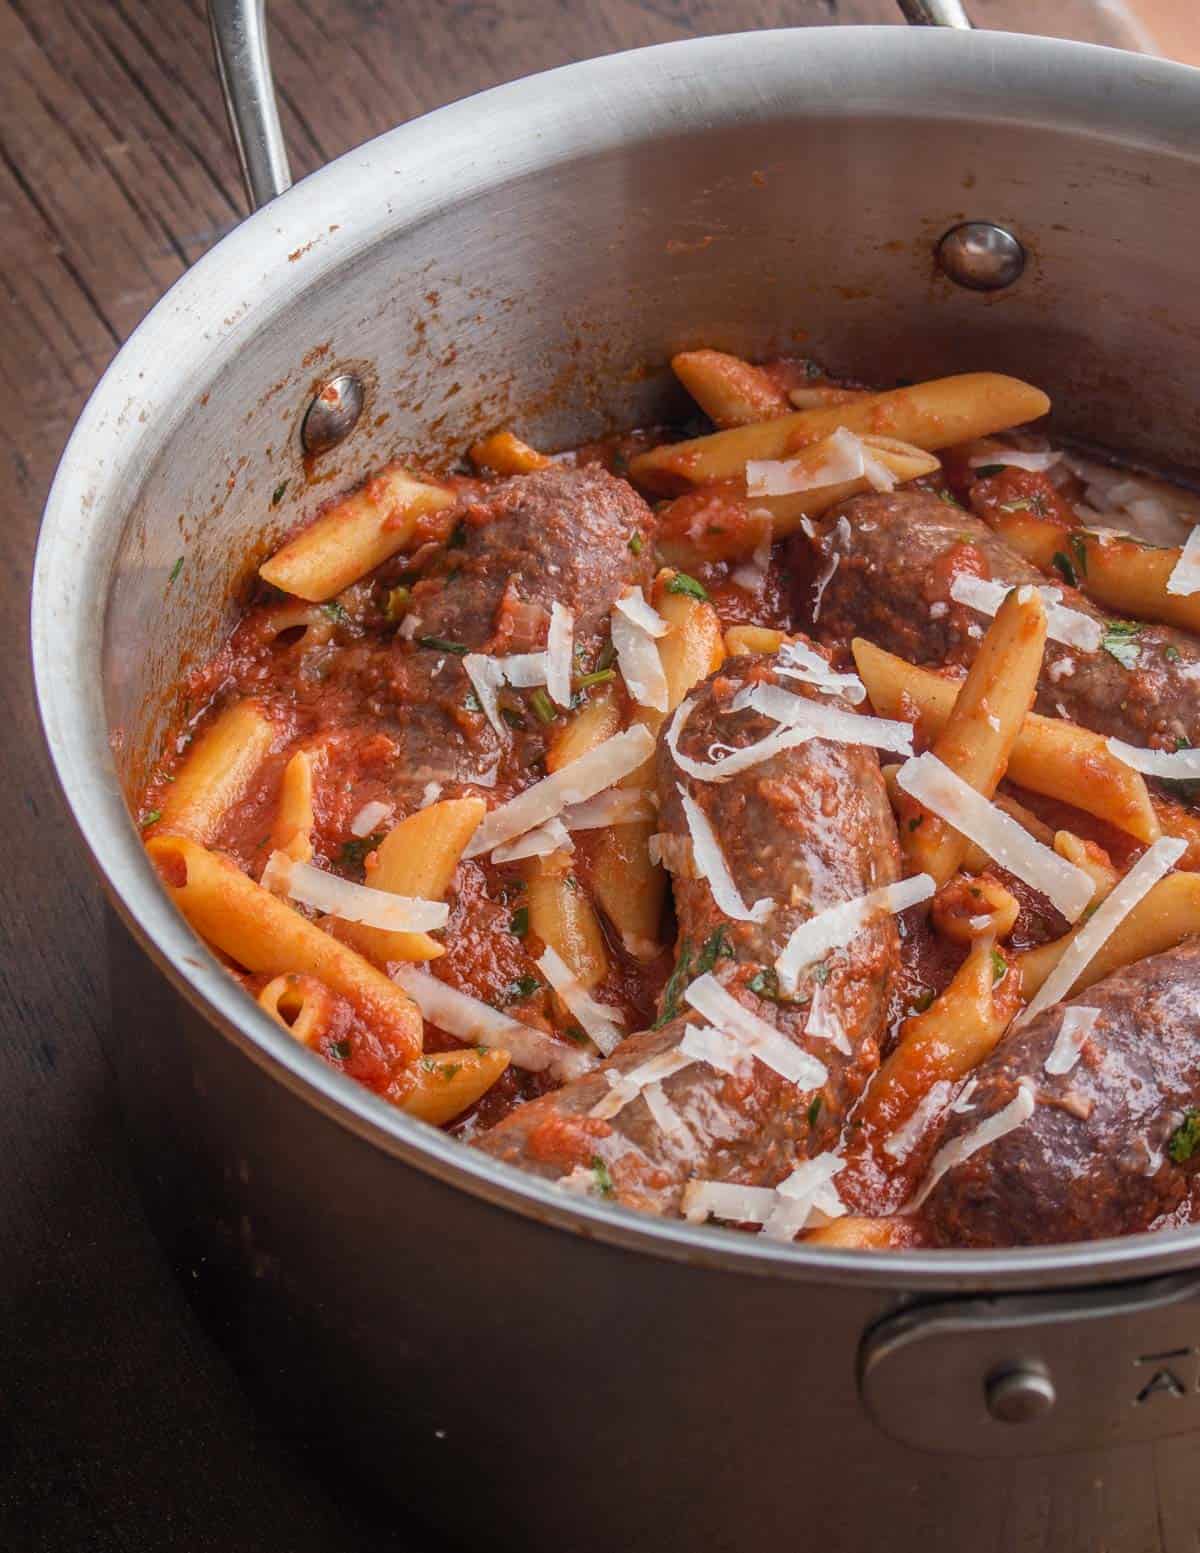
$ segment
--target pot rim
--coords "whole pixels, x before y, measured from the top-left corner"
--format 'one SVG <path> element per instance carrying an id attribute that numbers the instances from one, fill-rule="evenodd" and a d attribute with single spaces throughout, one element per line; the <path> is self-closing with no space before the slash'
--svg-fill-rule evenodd
<path id="1" fill-rule="evenodd" d="M 1200 1227 L 1066 1246 L 988 1251 L 893 1251 L 877 1254 L 772 1242 L 566 1196 L 552 1184 L 488 1157 L 394 1109 L 302 1048 L 256 1007 L 202 946 L 160 887 L 125 805 L 113 760 L 100 680 L 107 599 L 91 583 L 108 573 L 139 479 L 197 395 L 252 332 L 271 323 L 300 286 L 317 285 L 388 231 L 404 228 L 520 176 L 650 138 L 757 117 L 1007 119 L 1151 148 L 1166 156 L 1200 161 L 1194 138 L 1200 69 L 1091 45 L 1015 34 L 965 33 L 883 26 L 795 29 L 681 41 L 577 63 L 490 89 L 387 132 L 317 171 L 236 227 L 180 277 L 132 334 L 93 391 L 63 454 L 46 506 L 35 564 L 31 622 L 36 696 L 51 760 L 74 821 L 114 906 L 159 969 L 210 1025 L 312 1106 L 372 1145 L 499 1208 L 614 1246 L 736 1273 L 930 1293 L 1108 1282 L 1200 1264 Z M 428 155 L 435 134 L 444 154 Z"/>

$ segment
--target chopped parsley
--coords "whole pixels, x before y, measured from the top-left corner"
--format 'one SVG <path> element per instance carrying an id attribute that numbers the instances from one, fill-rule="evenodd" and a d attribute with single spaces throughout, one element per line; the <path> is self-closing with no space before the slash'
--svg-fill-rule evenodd
<path id="1" fill-rule="evenodd" d="M 1200 1111 L 1190 1109 L 1186 1111 L 1183 1123 L 1173 1132 L 1167 1144 L 1167 1153 L 1174 1163 L 1181 1164 L 1189 1160 L 1200 1147 Z"/>
<path id="2" fill-rule="evenodd" d="M 916 831 L 924 821 L 925 815 L 918 815 L 907 820 L 907 828 L 910 833 Z"/>
<path id="3" fill-rule="evenodd" d="M 597 1188 L 601 1196 L 608 1197 L 615 1195 L 615 1188 L 608 1167 L 600 1155 L 593 1155 L 591 1165 Z"/>
<path id="4" fill-rule="evenodd" d="M 563 1032 L 567 1038 L 579 1045 L 585 1045 L 589 1044 L 589 1039 L 585 1031 L 579 1025 L 574 1025 L 569 1027 Z"/>
<path id="5" fill-rule="evenodd" d="M 628 542 L 628 547 L 632 554 L 636 556 L 640 555 L 644 547 L 644 542 L 640 532 L 635 530 Z"/>
<path id="6" fill-rule="evenodd" d="M 709 596 L 702 584 L 686 573 L 677 572 L 666 585 L 666 591 L 670 593 L 687 595 L 702 601 L 707 601 Z"/>
<path id="7" fill-rule="evenodd" d="M 169 574 L 169 582 L 173 583 L 179 576 L 184 564 L 184 556 L 180 555 L 174 563 Z"/>
<path id="8" fill-rule="evenodd" d="M 1043 492 L 1038 491 L 1029 495 L 1016 498 L 1009 502 L 1003 502 L 999 504 L 1000 510 L 1007 512 L 1027 511 L 1038 517 L 1047 516 L 1047 505 L 1046 498 Z"/>
<path id="9" fill-rule="evenodd" d="M 1053 553 L 1052 563 L 1059 572 L 1067 586 L 1074 587 L 1078 586 L 1076 573 L 1071 561 L 1062 551 Z"/>
<path id="10" fill-rule="evenodd" d="M 161 818 L 161 809 L 153 809 L 146 814 L 141 821 L 142 828 L 146 828 L 158 822 Z"/>
<path id="11" fill-rule="evenodd" d="M 807 1113 L 807 1121 L 810 1128 L 815 1127 L 822 1108 L 822 1098 L 821 1094 L 817 1094 L 814 1098 L 809 1107 Z"/>
<path id="12" fill-rule="evenodd" d="M 1168 644 L 1164 649 L 1163 655 L 1166 660 L 1170 662 L 1178 661 L 1180 657 L 1180 653 L 1177 647 L 1172 644 Z"/>
<path id="13" fill-rule="evenodd" d="M 998 984 L 1007 975 L 1009 968 L 1008 962 L 1000 951 L 993 948 L 991 953 L 992 980 L 994 985 Z"/>
<path id="14" fill-rule="evenodd" d="M 465 693 L 462 705 L 464 709 L 476 713 L 481 713 L 483 709 L 476 693 L 472 690 L 469 690 Z"/>
<path id="15" fill-rule="evenodd" d="M 595 665 L 596 671 L 603 671 L 612 667 L 616 658 L 616 650 L 611 638 L 601 649 L 597 657 Z"/>
<path id="16" fill-rule="evenodd" d="M 720 926 L 705 942 L 696 961 L 695 973 L 697 977 L 711 971 L 719 958 L 733 958 L 734 950 L 728 939 L 724 926 Z"/>
<path id="17" fill-rule="evenodd" d="M 462 1063 L 442 1064 L 427 1056 L 421 1059 L 421 1064 L 424 1070 L 431 1073 L 438 1073 L 446 1083 L 452 1080 L 462 1069 Z"/>
<path id="18" fill-rule="evenodd" d="M 337 624 L 345 624 L 349 623 L 349 617 L 344 607 L 338 601 L 334 600 L 320 605 L 324 614 Z"/>
<path id="19" fill-rule="evenodd" d="M 678 1013 L 683 992 L 690 979 L 691 953 L 689 943 L 686 939 L 682 941 L 678 960 L 664 987 L 662 997 L 662 1010 L 653 1027 L 658 1030 L 671 1021 Z"/>
<path id="20" fill-rule="evenodd" d="M 466 656 L 470 650 L 465 644 L 434 636 L 427 636 L 423 635 L 416 638 L 418 645 L 434 650 L 450 653 L 459 656 Z"/>
<path id="21" fill-rule="evenodd" d="M 500 707 L 500 716 L 508 726 L 518 730 L 523 730 L 526 726 L 525 720 L 518 711 L 508 706 Z"/>
<path id="22" fill-rule="evenodd" d="M 819 962 L 813 966 L 809 974 L 811 979 L 822 985 L 828 982 L 830 973 L 828 964 L 825 962 Z"/>
<path id="23" fill-rule="evenodd" d="M 750 979 L 747 984 L 749 990 L 765 1000 L 775 1002 L 780 1001 L 777 972 L 772 968 L 763 968 L 756 972 Z"/>
<path id="24" fill-rule="evenodd" d="M 352 839 L 342 843 L 337 860 L 342 867 L 363 869 L 367 855 L 378 847 L 383 839 L 383 832 L 376 832 L 365 837 Z"/>
<path id="25" fill-rule="evenodd" d="M 1071 533 L 1069 543 L 1075 562 L 1075 568 L 1079 577 L 1086 577 L 1088 572 L 1088 555 L 1086 538 L 1082 533 Z"/>
<path id="26" fill-rule="evenodd" d="M 523 938 L 527 935 L 530 923 L 528 905 L 517 908 L 510 920 L 509 929 L 512 934 L 519 938 Z"/>
<path id="27" fill-rule="evenodd" d="M 1118 621 L 1108 621 L 1101 642 L 1102 649 L 1107 652 L 1126 669 L 1136 668 L 1139 659 L 1140 647 L 1136 639 L 1142 628 L 1138 622 Z"/>
<path id="28" fill-rule="evenodd" d="M 529 700 L 530 705 L 539 721 L 544 724 L 552 723 L 558 716 L 557 710 L 546 691 L 539 687 L 531 693 Z"/>
<path id="29" fill-rule="evenodd" d="M 328 1049 L 330 1055 L 340 1061 L 345 1062 L 351 1055 L 351 1044 L 348 1038 L 330 1042 Z"/>
<path id="30" fill-rule="evenodd" d="M 1002 464 L 988 464 L 976 467 L 975 473 L 977 478 L 988 478 L 1002 473 L 1006 466 Z"/>
<path id="31" fill-rule="evenodd" d="M 585 690 L 594 686 L 611 681 L 615 678 L 616 672 L 614 668 L 604 668 L 577 677 L 574 683 L 574 688 L 578 691 Z"/>
<path id="32" fill-rule="evenodd" d="M 504 993 L 504 1000 L 505 1004 L 526 1001 L 537 993 L 540 989 L 542 984 L 537 976 L 530 973 L 525 973 L 509 984 Z"/>
<path id="33" fill-rule="evenodd" d="M 271 506 L 274 507 L 278 506 L 282 500 L 288 487 L 289 480 L 285 478 L 275 489 L 271 498 Z"/>

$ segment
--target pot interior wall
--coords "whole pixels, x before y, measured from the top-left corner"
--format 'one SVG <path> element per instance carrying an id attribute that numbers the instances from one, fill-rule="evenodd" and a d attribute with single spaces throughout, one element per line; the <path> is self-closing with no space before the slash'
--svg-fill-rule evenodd
<path id="1" fill-rule="evenodd" d="M 755 356 L 779 351 L 814 356 L 834 371 L 885 384 L 958 370 L 995 369 L 1024 375 L 1050 391 L 1061 431 L 1157 465 L 1189 466 L 1200 425 L 1200 295 L 1187 273 L 1196 238 L 1195 160 L 1066 128 L 996 121 L 996 101 L 973 117 L 854 113 L 819 117 L 801 90 L 792 101 L 777 99 L 680 132 L 665 128 L 586 155 L 543 147 L 536 113 L 529 116 L 527 170 L 447 203 L 417 222 L 391 212 L 388 182 L 345 231 L 314 225 L 312 243 L 288 255 L 290 288 L 255 304 L 251 278 L 238 279 L 233 340 L 164 412 L 165 436 L 141 473 L 115 553 L 103 656 L 109 725 L 123 730 L 117 760 L 127 793 L 136 787 L 176 700 L 171 688 L 183 668 L 208 656 L 230 627 L 228 597 L 280 535 L 357 477 L 393 455 L 442 464 L 483 431 L 506 425 L 547 449 L 683 409 L 666 364 L 673 350 L 703 343 Z M 995 297 L 956 289 L 936 273 L 931 250 L 940 233 L 964 217 L 1000 221 L 1021 235 L 1031 257 L 1023 280 Z M 362 371 L 371 395 L 355 435 L 306 475 L 299 451 L 298 423 L 315 384 L 346 364 Z M 260 219 L 264 267 L 280 259 L 268 216 Z M 370 149 L 386 169 L 386 139 Z"/>

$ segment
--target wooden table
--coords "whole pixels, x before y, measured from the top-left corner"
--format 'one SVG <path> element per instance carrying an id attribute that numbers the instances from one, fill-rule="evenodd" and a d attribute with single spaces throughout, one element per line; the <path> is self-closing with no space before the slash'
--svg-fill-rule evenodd
<path id="1" fill-rule="evenodd" d="M 0 1157 L 0 1546 L 17 1550 L 220 1550 L 289 1553 L 426 1545 L 415 1533 L 367 1527 L 297 1466 L 244 1400 L 228 1367 L 201 1330 L 151 1242 L 132 1190 L 98 1032 L 107 1016 L 98 892 L 52 784 L 32 708 L 25 639 L 26 598 L 38 517 L 57 457 L 87 394 L 121 342 L 175 277 L 241 218 L 244 203 L 211 66 L 202 0 L 0 0 L 0 356 L 6 384 L 0 427 L 5 472 L 0 573 L 7 646 L 0 692 L 9 821 L 0 889 L 0 1091 L 5 1119 Z M 399 121 L 493 83 L 591 54 L 740 27 L 894 20 L 891 0 L 526 0 L 523 5 L 491 0 L 271 0 L 272 48 L 296 176 Z M 979 24 L 1153 48 L 1152 35 L 1090 0 L 970 0 Z M 1200 59 L 1200 30 L 1191 0 L 1141 0 L 1144 18 L 1180 56 Z"/>

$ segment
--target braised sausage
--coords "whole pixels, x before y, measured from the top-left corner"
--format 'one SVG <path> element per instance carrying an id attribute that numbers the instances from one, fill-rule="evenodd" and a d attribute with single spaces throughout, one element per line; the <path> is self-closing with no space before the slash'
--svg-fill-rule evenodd
<path id="1" fill-rule="evenodd" d="M 936 665 L 970 664 L 990 618 L 950 597 L 955 574 L 967 573 L 1011 585 L 1051 581 L 1011 549 L 976 516 L 931 493 L 916 489 L 854 498 L 825 523 L 812 545 L 800 535 L 792 559 L 799 584 L 795 606 L 802 621 L 816 616 L 814 634 L 826 641 L 846 641 L 858 634 L 910 661 Z M 1137 745 L 1173 749 L 1181 742 L 1200 744 L 1200 644 L 1188 634 L 1162 625 L 1113 622 L 1077 591 L 1063 587 L 1065 605 L 1101 623 L 1106 632 L 1102 648 L 1092 653 L 1051 640 L 1047 642 L 1035 709 Z"/>
<path id="2" fill-rule="evenodd" d="M 1028 1119 L 948 1171 L 934 1187 L 923 1209 L 930 1229 L 939 1244 L 978 1247 L 1087 1240 L 1142 1231 L 1183 1202 L 1200 1154 L 1191 1155 L 1190 1136 L 1178 1133 L 1200 1098 L 1200 943 L 1194 939 L 1169 952 L 1137 962 L 1061 1004 L 1054 1005 L 1005 1038 L 978 1070 L 969 1113 L 951 1113 L 938 1148 L 962 1138 L 1013 1100 L 1020 1080 L 1031 1082 L 1035 1108 Z M 1059 1037 L 1065 1008 L 1094 1008 L 1099 1014 L 1074 1066 L 1064 1073 L 1047 1073 L 1045 1064 Z"/>
<path id="3" fill-rule="evenodd" d="M 678 766 L 665 738 L 660 738 L 657 763 L 663 855 L 674 868 L 679 933 L 677 974 L 666 995 L 665 1027 L 632 1035 L 600 1069 L 518 1109 L 477 1142 L 487 1153 L 554 1179 L 594 1166 L 618 1201 L 663 1213 L 678 1212 L 683 1187 L 692 1176 L 771 1187 L 787 1175 L 800 1158 L 833 1147 L 848 1109 L 874 1071 L 899 951 L 896 923 L 890 916 L 870 925 L 817 972 L 823 1009 L 843 1027 L 848 1052 L 807 1031 L 817 978 L 802 980 L 793 1002 L 779 1000 L 773 965 L 794 928 L 812 913 L 895 881 L 899 874 L 896 833 L 875 753 L 868 747 L 814 740 L 784 751 L 721 782 L 696 780 Z M 820 1089 L 799 1086 L 756 1059 L 730 1075 L 699 1061 L 666 1079 L 661 1087 L 683 1128 L 663 1130 L 641 1094 L 608 1121 L 588 1114 L 611 1091 L 607 1073 L 623 1074 L 678 1045 L 689 1019 L 678 990 L 707 968 L 743 1006 L 821 1062 L 828 1074 Z M 778 727 L 754 710 L 729 711 L 737 690 L 757 679 L 774 681 L 771 659 L 732 659 L 696 692 L 677 745 L 685 757 L 708 762 L 714 743 L 725 752 L 751 745 Z M 745 903 L 771 899 L 776 907 L 761 924 L 732 919 L 718 907 L 708 881 L 697 876 L 679 788 L 701 808 L 720 840 L 725 859 Z"/>

